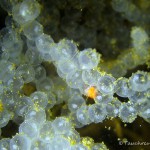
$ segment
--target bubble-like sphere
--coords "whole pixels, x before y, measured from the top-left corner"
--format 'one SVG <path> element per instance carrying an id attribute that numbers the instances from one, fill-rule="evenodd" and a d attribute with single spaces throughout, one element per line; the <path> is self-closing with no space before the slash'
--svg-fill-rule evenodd
<path id="1" fill-rule="evenodd" d="M 100 60 L 100 55 L 96 52 L 97 51 L 92 49 L 88 48 L 90 49 L 86 49 L 82 51 L 78 54 L 78 58 L 79 64 L 81 69 L 92 69 L 96 67 L 97 67 L 98 64 Z"/>
<path id="2" fill-rule="evenodd" d="M 5 110 L 2 110 L 2 112 L 0 112 L 0 128 L 1 128 L 7 125 L 7 124 L 11 118 L 11 113 L 9 111 L 8 112 L 6 108 L 1 108 Z M 2 105 L 2 107 L 3 107 L 3 106 Z"/>
<path id="3" fill-rule="evenodd" d="M 33 140 L 31 145 L 31 149 L 29 150 L 49 150 L 49 147 L 47 143 L 45 143 L 42 139 L 36 138 L 38 139 Z"/>
<path id="4" fill-rule="evenodd" d="M 139 115 L 144 118 L 147 119 L 149 119 L 150 117 L 150 105 L 149 101 L 144 101 L 141 103 L 137 103 L 136 107 L 136 111 L 137 110 Z"/>
<path id="5" fill-rule="evenodd" d="M 69 58 L 71 58 L 76 55 L 78 51 L 76 50 L 78 50 L 76 45 L 73 41 L 64 39 L 62 40 L 58 43 L 58 46 L 60 46 L 62 50 L 62 54 L 65 56 L 69 56 Z"/>
<path id="6" fill-rule="evenodd" d="M 40 80 L 36 81 L 36 86 L 37 90 L 45 92 L 50 91 L 52 90 L 54 85 L 52 80 L 48 77 L 44 78 Z"/>
<path id="7" fill-rule="evenodd" d="M 56 136 L 56 137 L 52 139 L 50 143 L 49 150 L 60 150 L 61 147 L 61 150 L 71 150 L 71 146 L 69 142 L 64 138 L 62 138 L 58 136 Z"/>
<path id="8" fill-rule="evenodd" d="M 9 1 L 7 0 L 4 0 L 0 1 L 0 6 L 6 11 L 10 13 L 11 13 L 12 9 L 12 7 L 18 3 L 18 0 Z"/>
<path id="9" fill-rule="evenodd" d="M 135 91 L 135 93 L 131 96 L 129 98 L 130 101 L 135 104 L 138 103 L 140 103 L 146 100 L 146 97 L 145 92 L 139 92 Z"/>
<path id="10" fill-rule="evenodd" d="M 77 128 L 81 128 L 85 125 L 83 124 L 79 121 L 77 117 L 76 112 L 75 113 L 71 113 L 69 117 L 70 117 L 70 119 L 74 125 L 76 129 Z"/>
<path id="11" fill-rule="evenodd" d="M 30 141 L 28 137 L 24 135 L 18 135 L 20 134 L 16 135 L 10 140 L 10 150 L 26 150 L 30 149 Z"/>
<path id="12" fill-rule="evenodd" d="M 100 72 L 99 72 L 96 70 L 90 69 L 92 70 L 87 69 L 89 70 L 83 70 L 82 74 L 82 78 L 85 83 L 89 85 L 96 85 L 98 80 L 99 79 L 101 75 Z"/>
<path id="13" fill-rule="evenodd" d="M 9 146 L 10 140 L 9 138 L 4 138 L 0 140 L 0 150 L 10 150 L 10 144 Z"/>
<path id="14" fill-rule="evenodd" d="M 68 130 L 72 129 L 71 128 L 71 124 L 67 118 L 63 117 L 59 117 L 57 118 L 53 121 L 52 126 L 56 134 L 62 134 L 68 132 Z"/>
<path id="15" fill-rule="evenodd" d="M 97 87 L 100 92 L 106 95 L 109 94 L 113 94 L 115 91 L 115 78 L 111 76 L 107 75 L 103 75 L 105 76 L 100 77 L 97 84 Z"/>
<path id="16" fill-rule="evenodd" d="M 43 27 L 40 23 L 36 21 L 31 21 L 33 22 L 30 22 L 24 25 L 23 28 L 24 35 L 30 40 L 35 40 L 36 37 L 40 36 L 43 32 Z"/>
<path id="17" fill-rule="evenodd" d="M 72 72 L 67 75 L 66 80 L 67 84 L 72 88 L 76 89 L 80 88 L 83 84 L 82 77 L 82 72 L 80 71 L 74 71 L 76 72 Z"/>
<path id="18" fill-rule="evenodd" d="M 23 81 L 22 77 L 17 76 L 19 77 L 14 76 L 12 83 L 12 88 L 14 92 L 18 92 L 23 86 L 24 85 L 24 81 Z"/>
<path id="19" fill-rule="evenodd" d="M 48 102 L 47 107 L 45 108 L 51 109 L 56 103 L 56 95 L 55 94 L 51 92 L 47 92 Z"/>
<path id="20" fill-rule="evenodd" d="M 85 104 L 85 102 L 84 98 L 80 95 L 74 95 L 69 99 L 68 103 L 68 107 L 71 112 L 75 112 L 81 105 Z"/>
<path id="21" fill-rule="evenodd" d="M 45 110 L 44 110 L 40 108 L 35 108 L 33 107 L 32 109 L 31 107 L 25 115 L 25 119 L 28 120 L 32 120 L 37 122 L 39 126 L 43 124 L 46 120 L 46 117 Z"/>
<path id="22" fill-rule="evenodd" d="M 23 47 L 23 41 L 18 33 L 14 32 L 16 31 L 10 28 L 8 32 L 3 36 L 2 41 L 2 47 L 3 51 L 4 51 L 8 52 L 9 56 L 9 60 L 11 58 L 16 58 L 21 54 Z"/>
<path id="23" fill-rule="evenodd" d="M 19 133 L 22 133 L 26 135 L 31 138 L 36 138 L 34 137 L 38 136 L 38 127 L 37 122 L 30 120 L 25 120 L 19 127 Z"/>
<path id="24" fill-rule="evenodd" d="M 59 104 L 68 99 L 69 97 L 68 98 L 69 94 L 69 88 L 65 81 L 58 77 L 54 77 L 56 78 L 53 78 L 54 86 L 54 91 L 53 92 L 56 96 L 56 103 Z"/>
<path id="25" fill-rule="evenodd" d="M 106 111 L 104 106 L 102 105 L 96 104 L 92 104 L 94 105 L 90 105 L 88 111 L 90 120 L 93 122 L 97 123 L 101 122 L 105 119 L 106 115 Z"/>
<path id="26" fill-rule="evenodd" d="M 84 105 L 83 105 L 77 110 L 76 114 L 77 118 L 78 121 L 84 125 L 86 125 L 90 123 L 91 122 L 88 114 L 88 106 Z"/>
<path id="27" fill-rule="evenodd" d="M 24 116 L 25 112 L 26 114 L 27 112 L 29 109 L 29 108 L 33 107 L 34 104 L 30 97 L 24 96 L 21 97 L 16 100 L 17 102 L 16 101 L 17 106 L 15 110 L 15 113 L 19 116 Z"/>
<path id="28" fill-rule="evenodd" d="M 39 53 L 36 48 L 34 49 L 28 49 L 25 54 L 25 56 L 26 62 L 32 65 L 37 65 L 41 63 L 42 61 L 42 59 Z"/>
<path id="29" fill-rule="evenodd" d="M 134 93 L 134 92 L 130 86 L 129 85 L 128 79 L 126 78 L 121 77 L 121 79 L 120 77 L 117 81 L 116 90 L 117 88 L 116 94 L 120 96 L 121 97 L 129 97 L 133 95 Z"/>
<path id="30" fill-rule="evenodd" d="M 53 126 L 52 128 L 52 123 L 50 121 L 46 121 L 42 126 L 39 132 L 39 137 L 42 139 L 47 143 L 49 143 L 53 137 L 55 132 L 54 131 Z"/>
<path id="31" fill-rule="evenodd" d="M 150 46 L 149 41 L 149 37 L 147 33 L 143 28 L 139 27 L 133 27 L 131 31 L 131 33 L 132 43 L 135 49 L 136 54 L 140 56 L 141 57 L 147 57 L 148 54 L 149 44 Z"/>
<path id="32" fill-rule="evenodd" d="M 51 46 L 51 48 L 49 52 L 50 55 L 52 60 L 52 61 L 56 62 L 54 61 L 58 62 L 60 60 L 61 56 L 61 50 L 60 52 L 61 48 L 58 47 L 58 44 L 54 43 L 52 43 Z"/>
<path id="33" fill-rule="evenodd" d="M 69 40 L 63 39 L 64 40 L 60 40 L 57 46 L 53 47 L 50 53 L 51 53 L 52 59 L 55 61 L 59 61 L 61 57 L 62 60 L 63 59 L 70 60 L 74 58 L 75 58 L 76 54 L 77 56 L 78 50 L 76 44 Z"/>
<path id="34" fill-rule="evenodd" d="M 42 34 L 36 38 L 35 43 L 36 41 L 36 46 L 38 50 L 41 54 L 45 54 L 50 53 L 51 47 L 51 46 L 54 42 L 52 38 L 50 38 L 52 37 L 46 34 Z"/>
<path id="35" fill-rule="evenodd" d="M 0 63 L 0 80 L 4 81 L 2 82 L 8 81 L 8 80 L 13 78 L 15 73 L 15 68 L 14 64 L 8 61 L 5 61 L 1 60 Z"/>
<path id="36" fill-rule="evenodd" d="M 66 137 L 69 142 L 71 143 L 71 142 L 75 143 L 79 143 L 81 139 L 80 136 L 80 134 L 74 129 L 72 129 L 67 132 L 68 133 L 63 134 L 63 137 Z"/>
<path id="37" fill-rule="evenodd" d="M 139 92 L 147 90 L 149 87 L 150 89 L 150 77 L 148 73 L 147 75 L 147 73 L 142 71 L 138 71 L 137 73 L 132 74 L 132 75 L 129 80 L 131 87 L 134 91 L 139 91 Z"/>
<path id="38" fill-rule="evenodd" d="M 106 111 L 107 117 L 116 117 L 117 116 L 119 111 L 115 106 L 116 105 L 111 104 L 113 103 L 108 103 L 106 106 Z"/>
<path id="39" fill-rule="evenodd" d="M 119 111 L 119 116 L 123 122 L 130 123 L 131 123 L 136 119 L 137 115 L 137 113 L 134 107 L 131 105 L 127 103 L 122 103 L 124 104 L 121 104 Z"/>
<path id="40" fill-rule="evenodd" d="M 16 106 L 15 100 L 17 97 L 17 93 L 13 93 L 13 91 L 10 91 L 9 89 L 7 90 L 3 93 L 2 102 L 3 102 L 5 107 L 7 108 L 3 110 L 6 111 L 7 111 L 9 112 L 4 112 L 7 114 L 11 114 L 11 112 L 10 112 L 7 110 L 14 111 L 15 104 Z"/>
<path id="41" fill-rule="evenodd" d="M 114 98 L 112 94 L 108 95 L 105 95 L 101 93 L 97 93 L 97 95 L 95 99 L 95 102 L 99 104 L 103 104 L 101 103 L 106 104 L 107 104 L 111 102 L 113 99 Z"/>
<path id="42" fill-rule="evenodd" d="M 36 106 L 43 108 L 45 108 L 46 107 L 48 103 L 48 99 L 47 94 L 44 94 L 46 93 L 39 91 L 37 91 L 33 93 L 30 95 L 30 97 Z"/>
<path id="43" fill-rule="evenodd" d="M 44 80 L 42 79 L 46 78 L 46 72 L 45 68 L 41 65 L 36 66 L 34 67 L 35 73 L 35 80 L 39 81 L 40 80 Z"/>
<path id="44" fill-rule="evenodd" d="M 62 59 L 64 60 L 60 60 L 58 63 L 58 69 L 64 74 L 69 74 L 69 73 L 74 71 L 77 70 L 77 66 L 76 63 L 70 60 L 68 60 Z"/>
<path id="45" fill-rule="evenodd" d="M 14 20 L 18 23 L 22 25 L 23 24 L 27 23 L 33 20 L 39 16 L 40 12 L 40 6 L 38 2 L 34 0 L 24 0 L 23 2 L 18 4 L 13 7 L 12 12 Z"/>
<path id="46" fill-rule="evenodd" d="M 22 77 L 25 83 L 28 83 L 34 80 L 35 76 L 34 68 L 31 66 L 27 64 L 23 64 L 21 65 L 17 68 L 16 73 L 17 75 Z"/>

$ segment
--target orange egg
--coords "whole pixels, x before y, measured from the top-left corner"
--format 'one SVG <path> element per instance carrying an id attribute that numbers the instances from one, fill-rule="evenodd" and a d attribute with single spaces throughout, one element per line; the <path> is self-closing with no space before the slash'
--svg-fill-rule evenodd
<path id="1" fill-rule="evenodd" d="M 89 87 L 86 91 L 86 96 L 90 98 L 95 99 L 97 95 L 97 89 L 93 86 Z"/>

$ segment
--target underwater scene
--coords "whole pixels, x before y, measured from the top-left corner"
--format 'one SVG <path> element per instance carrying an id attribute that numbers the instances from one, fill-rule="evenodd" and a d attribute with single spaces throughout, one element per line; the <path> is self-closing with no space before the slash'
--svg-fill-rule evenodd
<path id="1" fill-rule="evenodd" d="M 150 0 L 0 0 L 0 150 L 150 150 L 150 46 Z"/>

